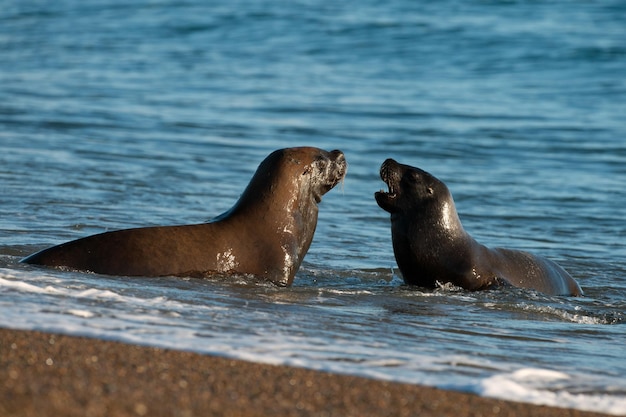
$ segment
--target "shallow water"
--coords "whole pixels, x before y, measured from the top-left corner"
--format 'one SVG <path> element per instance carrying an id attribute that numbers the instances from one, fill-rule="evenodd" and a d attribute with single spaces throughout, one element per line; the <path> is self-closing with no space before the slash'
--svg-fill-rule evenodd
<path id="1" fill-rule="evenodd" d="M 430 385 L 509 399 L 626 415 L 625 286 L 626 128 L 626 46 L 625 6 L 620 2 L 414 2 L 404 1 L 328 4 L 321 2 L 227 2 L 210 6 L 201 2 L 62 1 L 31 6 L 17 1 L 0 12 L 0 326 L 62 332 Z M 292 289 L 256 283 L 172 278 L 122 278 L 35 268 L 17 263 L 21 257 L 50 245 L 102 231 L 131 227 L 202 222 L 230 208 L 263 158 L 275 148 L 300 145 L 344 150 L 350 166 L 345 182 L 323 197 L 315 239 Z M 402 286 L 390 242 L 389 218 L 374 202 L 373 193 L 385 185 L 378 178 L 378 166 L 388 156 L 429 171 L 449 185 L 465 228 L 482 244 L 528 250 L 556 260 L 581 283 L 585 298 L 553 297 L 518 290 L 470 293 L 452 288 L 427 291 Z"/>

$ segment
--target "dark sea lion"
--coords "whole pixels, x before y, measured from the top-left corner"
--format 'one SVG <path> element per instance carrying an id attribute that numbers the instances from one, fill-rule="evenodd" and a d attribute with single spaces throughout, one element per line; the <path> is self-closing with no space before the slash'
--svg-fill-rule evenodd
<path id="1" fill-rule="evenodd" d="M 490 249 L 476 242 L 464 229 L 459 219 L 451 193 L 443 182 L 423 170 L 388 159 L 381 165 L 380 176 L 389 188 L 389 192 L 380 191 L 375 194 L 376 201 L 381 208 L 391 213 L 392 241 L 396 261 L 406 283 L 423 287 L 434 288 L 439 283 L 450 283 L 468 290 L 481 290 L 504 284 L 535 290 L 552 295 L 582 295 L 582 290 L 573 278 L 562 268 L 550 260 L 521 251 L 499 248 Z"/>
<path id="2" fill-rule="evenodd" d="M 43 250 L 24 259 L 25 263 L 59 267 L 111 275 L 134 276 L 202 276 L 236 274 L 251 275 L 284 286 L 290 285 L 313 239 L 318 217 L 318 205 L 323 195 L 344 178 L 347 168 L 344 154 L 338 150 L 330 152 L 310 147 L 275 150 L 262 162 L 242 195 L 231 209 L 208 223 L 174 226 L 136 228 L 103 233 L 76 240 Z"/>

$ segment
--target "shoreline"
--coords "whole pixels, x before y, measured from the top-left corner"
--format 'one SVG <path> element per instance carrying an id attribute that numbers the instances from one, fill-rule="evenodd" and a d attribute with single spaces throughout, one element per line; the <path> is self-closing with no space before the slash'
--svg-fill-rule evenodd
<path id="1" fill-rule="evenodd" d="M 358 416 L 494 416 L 535 417 L 548 416 L 597 417 L 605 414 L 485 398 L 476 395 L 410 384 L 375 380 L 362 377 L 343 375 L 292 367 L 261 364 L 183 351 L 133 345 L 111 341 L 41 332 L 0 328 L 0 416 L 182 416 Z"/>

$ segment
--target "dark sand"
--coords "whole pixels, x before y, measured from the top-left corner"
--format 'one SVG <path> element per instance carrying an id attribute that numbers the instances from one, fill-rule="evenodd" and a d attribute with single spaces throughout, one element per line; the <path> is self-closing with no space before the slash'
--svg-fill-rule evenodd
<path id="1" fill-rule="evenodd" d="M 86 338 L 48 334 L 39 332 L 0 329 L 0 416 L 7 416 L 244 416 L 371 416 L 508 416 L 515 417 L 534 416 L 600 416 L 600 414 L 487 399 L 472 395 L 407 384 L 385 382 L 351 376 L 338 375 L 290 367 L 264 365 L 179 351 L 137 346 Z"/>

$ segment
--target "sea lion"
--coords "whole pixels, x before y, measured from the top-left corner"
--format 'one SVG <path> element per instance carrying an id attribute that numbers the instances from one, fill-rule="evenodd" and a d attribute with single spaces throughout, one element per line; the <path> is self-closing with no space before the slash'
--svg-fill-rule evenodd
<path id="1" fill-rule="evenodd" d="M 582 290 L 574 279 L 562 268 L 550 260 L 521 251 L 499 248 L 490 249 L 475 241 L 464 229 L 458 216 L 452 196 L 446 185 L 428 172 L 388 159 L 380 167 L 380 177 L 388 186 L 389 192 L 382 191 L 375 193 L 375 199 L 380 207 L 391 214 L 392 241 L 395 257 L 405 283 L 433 289 L 439 283 L 450 283 L 468 290 L 481 290 L 504 284 L 529 289 L 552 295 L 582 295 Z"/>
<path id="2" fill-rule="evenodd" d="M 175 276 L 248 275 L 270 281 L 281 286 L 290 286 L 313 238 L 318 218 L 318 204 L 323 196 L 344 178 L 347 168 L 344 154 L 338 150 L 328 152 L 311 146 L 276 150 L 261 163 L 244 192 L 231 209 L 207 223 L 187 225 L 137 228 L 102 233 L 61 244 L 38 252 L 21 261 L 25 263 L 66 268 L 109 275 L 134 276 Z"/>

